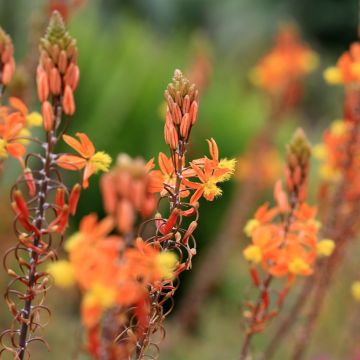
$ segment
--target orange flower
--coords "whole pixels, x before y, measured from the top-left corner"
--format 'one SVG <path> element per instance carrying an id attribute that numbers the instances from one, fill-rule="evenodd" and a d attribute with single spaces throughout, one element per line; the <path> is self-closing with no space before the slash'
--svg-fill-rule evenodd
<path id="1" fill-rule="evenodd" d="M 149 172 L 150 177 L 149 192 L 154 193 L 160 192 L 161 196 L 165 196 L 167 193 L 166 187 L 168 186 L 174 188 L 176 180 L 175 170 L 173 164 L 171 157 L 168 158 L 164 153 L 160 152 L 158 157 L 158 161 L 160 170 L 153 170 Z M 181 197 L 188 197 L 189 193 L 182 184 L 181 189 Z M 152 161 L 147 164 L 148 169 L 153 164 Z M 185 171 L 184 174 L 185 177 Z"/>
<path id="2" fill-rule="evenodd" d="M 276 36 L 276 42 L 274 47 L 268 54 L 263 57 L 256 67 L 252 70 L 251 79 L 254 84 L 272 93 L 280 92 L 286 90 L 289 85 L 293 82 L 299 82 L 303 76 L 312 71 L 316 66 L 318 61 L 317 56 L 308 46 L 302 44 L 296 29 L 292 25 L 283 27 Z"/>
<path id="3" fill-rule="evenodd" d="M 209 152 L 211 156 L 210 161 L 213 168 L 213 175 L 218 179 L 217 182 L 222 182 L 228 180 L 235 171 L 235 167 L 236 161 L 235 159 L 230 159 L 224 158 L 219 161 L 219 150 L 216 141 L 212 138 L 209 140 L 207 140 L 209 148 Z M 193 163 L 201 167 L 205 167 L 205 160 L 207 157 L 202 158 L 194 160 Z M 196 176 L 196 172 L 191 169 L 185 171 L 184 175 L 188 177 L 191 176 Z"/>
<path id="4" fill-rule="evenodd" d="M 336 66 L 333 66 L 326 69 L 324 73 L 324 78 L 328 83 L 333 85 L 337 84 L 341 84 L 348 85 L 346 84 L 356 83 L 360 81 L 360 42 L 356 42 L 351 45 L 349 51 L 343 53 L 337 62 Z"/>
<path id="5" fill-rule="evenodd" d="M 15 112 L 5 116 L 3 119 L 3 122 L 0 122 L 0 157 L 6 157 L 10 155 L 18 159 L 22 164 L 22 158 L 26 151 L 26 149 L 20 138 L 20 134 L 24 127 L 24 120 L 19 112 Z"/>
<path id="6" fill-rule="evenodd" d="M 95 152 L 95 147 L 86 134 L 82 133 L 76 133 L 76 136 L 81 140 L 79 141 L 72 137 L 67 135 L 63 135 L 63 138 L 66 143 L 79 153 L 79 155 L 61 155 L 57 160 L 57 164 L 61 167 L 68 170 L 80 170 L 84 169 L 83 180 L 83 187 L 87 188 L 89 183 L 88 182 L 89 177 L 99 171 L 107 172 L 111 162 L 110 156 L 104 152 Z"/>
<path id="7" fill-rule="evenodd" d="M 213 168 L 213 162 L 207 158 L 204 158 L 204 169 L 202 169 L 197 165 L 193 162 L 190 164 L 192 169 L 200 181 L 200 183 L 190 181 L 186 179 L 183 180 L 183 183 L 187 186 L 193 189 L 196 189 L 190 200 L 192 204 L 199 200 L 202 195 L 206 200 L 213 201 L 215 197 L 221 195 L 222 191 L 217 185 L 221 178 L 227 170 L 221 170 Z"/>

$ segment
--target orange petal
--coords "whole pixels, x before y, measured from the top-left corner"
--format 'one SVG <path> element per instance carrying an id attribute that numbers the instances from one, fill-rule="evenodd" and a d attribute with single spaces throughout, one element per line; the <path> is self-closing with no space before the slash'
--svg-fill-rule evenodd
<path id="1" fill-rule="evenodd" d="M 81 157 L 74 155 L 62 155 L 57 159 L 57 163 L 61 168 L 74 171 L 80 170 L 84 168 L 86 164 L 86 160 Z"/>
<path id="2" fill-rule="evenodd" d="M 86 134 L 82 133 L 76 133 L 76 136 L 79 137 L 81 144 L 88 157 L 89 157 L 93 156 L 95 152 L 95 148 L 93 144 L 90 140 Z"/>

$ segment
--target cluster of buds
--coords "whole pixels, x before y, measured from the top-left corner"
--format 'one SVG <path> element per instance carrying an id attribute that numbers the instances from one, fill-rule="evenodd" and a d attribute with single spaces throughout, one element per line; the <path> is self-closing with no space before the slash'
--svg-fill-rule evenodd
<path id="1" fill-rule="evenodd" d="M 5 32 L 0 26 L 0 82 L 2 86 L 7 86 L 10 82 L 14 74 L 15 70 L 15 61 L 13 56 L 14 50 L 12 41 L 9 35 L 5 33 Z"/>
<path id="2" fill-rule="evenodd" d="M 173 82 L 169 84 L 164 94 L 167 105 L 164 133 L 165 137 L 165 142 L 169 145 L 171 149 L 176 150 L 180 140 L 186 143 L 188 141 L 192 127 L 195 123 L 197 119 L 198 107 L 198 91 L 194 84 L 190 84 L 189 80 L 185 78 L 180 70 L 176 70 L 173 78 Z"/>
<path id="3" fill-rule="evenodd" d="M 75 111 L 75 107 L 74 92 L 78 85 L 80 73 L 77 64 L 77 59 L 78 55 L 76 45 L 76 41 L 67 32 L 62 19 L 58 12 L 54 12 L 45 37 L 41 39 L 40 48 L 40 62 L 37 71 L 38 96 L 41 103 L 45 130 L 49 131 L 60 124 L 55 124 L 55 117 L 53 108 L 48 99 L 50 95 L 59 102 L 56 106 L 61 105 L 64 113 L 71 116 Z"/>
<path id="4" fill-rule="evenodd" d="M 252 244 L 246 247 L 244 251 L 244 256 L 251 264 L 250 273 L 254 284 L 259 290 L 259 297 L 256 303 L 247 302 L 248 309 L 244 314 L 248 324 L 248 328 L 243 345 L 241 358 L 245 360 L 250 344 L 250 340 L 255 333 L 262 331 L 269 320 L 276 316 L 286 297 L 290 288 L 297 276 L 308 276 L 313 273 L 316 258 L 320 256 L 330 256 L 334 249 L 334 242 L 329 239 L 318 240 L 319 223 L 315 219 L 316 209 L 306 204 L 307 183 L 311 150 L 308 142 L 302 130 L 297 130 L 287 148 L 286 177 L 287 191 L 283 190 L 280 180 L 275 186 L 274 195 L 277 205 L 270 209 L 267 203 L 257 210 L 254 218 L 249 221 L 245 227 L 245 233 L 251 237 Z M 285 285 L 274 300 L 270 297 L 270 286 L 274 278 L 287 278 Z M 259 275 L 262 270 L 263 276 Z M 275 300 L 275 307 L 272 305 Z"/>
<path id="5" fill-rule="evenodd" d="M 286 175 L 286 183 L 288 192 L 290 195 L 290 201 L 296 201 L 300 204 L 306 200 L 307 196 L 307 183 L 309 172 L 309 162 L 311 154 L 311 148 L 302 129 L 298 129 L 294 135 L 294 136 L 287 148 Z"/>
<path id="6" fill-rule="evenodd" d="M 101 181 L 101 189 L 104 208 L 107 214 L 112 216 L 115 221 L 117 229 L 123 235 L 128 234 L 132 232 L 136 223 L 138 214 L 144 219 L 148 218 L 154 213 L 157 202 L 155 195 L 150 192 L 150 183 L 149 170 L 144 160 L 140 158 L 131 159 L 127 154 L 119 154 L 116 165 L 112 168 L 110 172 L 102 176 Z"/>

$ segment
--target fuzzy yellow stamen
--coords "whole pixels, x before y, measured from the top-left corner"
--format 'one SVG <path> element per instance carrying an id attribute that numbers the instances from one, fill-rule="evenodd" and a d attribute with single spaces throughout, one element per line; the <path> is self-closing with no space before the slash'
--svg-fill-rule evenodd
<path id="1" fill-rule="evenodd" d="M 317 249 L 317 254 L 320 256 L 326 256 L 324 257 L 330 256 L 333 252 L 335 248 L 335 243 L 333 240 L 329 239 L 323 239 L 318 242 L 316 247 Z"/>
<path id="2" fill-rule="evenodd" d="M 174 273 L 176 265 L 178 261 L 177 257 L 174 253 L 170 252 L 162 252 L 157 256 L 156 261 L 158 267 L 164 279 L 171 279 L 174 277 Z"/>
<path id="3" fill-rule="evenodd" d="M 251 262 L 254 263 L 259 263 L 262 259 L 262 254 L 261 249 L 259 246 L 255 245 L 250 245 L 244 249 L 243 254 L 246 260 Z"/>
<path id="4" fill-rule="evenodd" d="M 91 158 L 90 160 L 91 166 L 92 164 L 95 169 L 95 172 L 101 171 L 106 172 L 108 171 L 112 160 L 110 156 L 106 153 L 102 151 L 98 151 L 100 152 L 96 152 Z"/>
<path id="5" fill-rule="evenodd" d="M 343 80 L 342 75 L 340 71 L 336 66 L 333 66 L 326 69 L 323 74 L 325 80 L 328 84 L 333 85 L 341 84 Z"/>
<path id="6" fill-rule="evenodd" d="M 28 114 L 26 118 L 27 125 L 30 127 L 34 127 L 41 126 L 43 121 L 41 114 L 37 112 L 33 112 L 29 114 Z"/>
<path id="7" fill-rule="evenodd" d="M 204 190 L 204 196 L 219 196 L 222 194 L 222 190 L 217 186 L 217 179 L 210 179 L 205 183 Z"/>
<path id="8" fill-rule="evenodd" d="M 260 224 L 260 222 L 256 219 L 252 219 L 248 220 L 244 228 L 244 233 L 249 237 L 251 237 L 252 233 Z"/>
<path id="9" fill-rule="evenodd" d="M 217 180 L 219 182 L 227 181 L 235 171 L 236 161 L 236 159 L 230 159 L 224 158 L 219 161 L 218 166 L 221 169 L 227 169 L 228 171 L 227 173 L 219 177 Z"/>
<path id="10" fill-rule="evenodd" d="M 49 264 L 47 268 L 47 272 L 53 277 L 55 283 L 58 287 L 65 288 L 69 287 L 75 284 L 75 278 L 73 269 L 70 263 L 70 262 L 63 260 L 59 260 L 59 261 Z"/>

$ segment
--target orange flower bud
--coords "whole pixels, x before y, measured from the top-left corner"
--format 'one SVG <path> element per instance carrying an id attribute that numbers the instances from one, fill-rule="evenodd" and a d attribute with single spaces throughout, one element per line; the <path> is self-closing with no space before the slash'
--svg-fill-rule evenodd
<path id="1" fill-rule="evenodd" d="M 58 68 L 61 74 L 64 74 L 67 68 L 67 55 L 65 50 L 61 50 L 59 55 L 58 62 Z"/>
<path id="2" fill-rule="evenodd" d="M 75 184 L 70 194 L 69 201 L 69 207 L 70 213 L 71 215 L 75 215 L 78 203 L 80 197 L 81 189 L 81 185 L 79 184 Z"/>
<path id="3" fill-rule="evenodd" d="M 24 178 L 25 178 L 29 193 L 29 194 L 31 197 L 35 196 L 36 191 L 36 187 L 34 179 L 32 173 L 31 169 L 27 168 L 26 168 L 24 172 Z"/>
<path id="4" fill-rule="evenodd" d="M 126 199 L 122 199 L 124 200 L 120 201 L 117 207 L 116 216 L 116 225 L 119 231 L 123 233 L 128 233 L 131 231 L 134 224 L 135 218 L 135 213 L 134 208 L 130 201 Z"/>
<path id="5" fill-rule="evenodd" d="M 60 49 L 58 44 L 53 44 L 51 50 L 51 56 L 54 64 L 57 64 L 58 63 L 58 59 L 60 51 Z"/>
<path id="6" fill-rule="evenodd" d="M 191 124 L 191 122 L 190 118 L 189 113 L 186 113 L 183 117 L 181 122 L 180 129 L 180 133 L 183 138 L 187 138 L 188 136 Z"/>
<path id="7" fill-rule="evenodd" d="M 69 85 L 66 85 L 64 93 L 64 95 L 62 103 L 64 111 L 67 115 L 73 115 L 75 111 L 75 103 L 72 89 L 71 88 Z"/>
<path id="8" fill-rule="evenodd" d="M 57 189 L 55 197 L 55 203 L 57 207 L 56 212 L 59 214 L 65 204 L 65 193 L 63 188 L 62 187 Z"/>
<path id="9" fill-rule="evenodd" d="M 196 122 L 197 118 L 198 110 L 198 105 L 196 101 L 193 101 L 191 105 L 189 114 L 190 114 L 191 123 L 192 125 Z"/>
<path id="10" fill-rule="evenodd" d="M 73 91 L 75 91 L 78 85 L 80 74 L 79 68 L 78 66 L 71 63 L 67 70 L 64 78 L 65 84 L 70 86 Z"/>
<path id="11" fill-rule="evenodd" d="M 8 85 L 10 82 L 14 73 L 14 69 L 15 70 L 11 63 L 6 63 L 4 66 L 2 75 L 2 79 L 1 80 L 4 85 Z"/>
<path id="12" fill-rule="evenodd" d="M 47 75 L 43 69 L 42 71 L 40 71 L 37 77 L 37 83 L 38 97 L 40 101 L 41 102 L 42 102 L 46 101 L 49 95 L 49 88 L 48 79 Z"/>
<path id="13" fill-rule="evenodd" d="M 46 102 L 43 102 L 42 106 L 43 124 L 45 131 L 49 131 L 53 129 L 54 123 L 54 115 L 52 106 L 49 101 L 44 101 Z"/>
<path id="14" fill-rule="evenodd" d="M 69 208 L 68 205 L 64 205 L 59 214 L 52 223 L 50 223 L 49 227 L 49 231 L 52 231 L 61 234 L 63 234 L 66 229 L 68 225 L 69 212 Z"/>
<path id="15" fill-rule="evenodd" d="M 61 91 L 61 79 L 59 71 L 55 68 L 52 68 L 50 74 L 50 80 L 49 82 L 50 86 L 50 90 L 53 95 L 59 95 Z"/>
<path id="16" fill-rule="evenodd" d="M 20 214 L 26 218 L 27 218 L 31 215 L 30 214 L 28 207 L 24 198 L 20 190 L 16 190 L 13 195 L 14 195 L 14 199 L 18 210 L 19 210 Z"/>
<path id="17" fill-rule="evenodd" d="M 184 98 L 183 102 L 182 109 L 183 114 L 185 114 L 189 112 L 190 108 L 190 99 L 189 95 L 186 95 Z"/>
<path id="18" fill-rule="evenodd" d="M 165 224 L 162 224 L 159 228 L 159 230 L 163 235 L 168 233 L 172 230 L 176 223 L 178 217 L 180 213 L 180 210 L 176 208 L 175 208 L 170 215 L 168 219 Z"/>
<path id="19" fill-rule="evenodd" d="M 181 111 L 178 105 L 175 102 L 172 114 L 172 119 L 174 123 L 174 124 L 179 125 L 181 122 L 182 116 Z"/>

